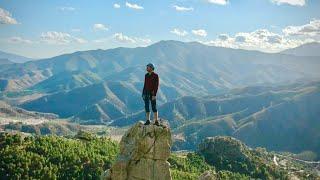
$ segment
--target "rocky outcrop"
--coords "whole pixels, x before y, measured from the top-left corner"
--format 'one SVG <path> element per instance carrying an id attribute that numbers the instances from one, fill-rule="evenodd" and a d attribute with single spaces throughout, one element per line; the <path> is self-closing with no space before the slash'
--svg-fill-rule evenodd
<path id="1" fill-rule="evenodd" d="M 117 158 L 116 161 L 108 171 L 103 175 L 102 179 L 121 180 L 129 180 L 133 179 L 146 180 L 170 180 L 171 176 L 169 168 L 170 164 L 166 161 L 169 158 L 172 144 L 170 128 L 162 121 L 160 126 L 153 125 L 149 125 L 145 126 L 142 122 L 138 122 L 125 133 L 120 142 L 120 153 Z"/>
<path id="2" fill-rule="evenodd" d="M 216 176 L 216 172 L 214 171 L 206 171 L 202 174 L 201 174 L 198 180 L 214 180 L 218 179 Z"/>
<path id="3" fill-rule="evenodd" d="M 251 157 L 251 153 L 249 147 L 248 147 L 240 141 L 232 137 L 224 136 L 214 136 L 216 137 L 211 137 L 205 138 L 203 142 L 199 144 L 198 151 L 201 155 L 203 155 L 208 163 L 213 165 L 217 165 L 217 162 L 241 162 L 245 163 L 246 162 L 248 163 L 252 161 Z"/>

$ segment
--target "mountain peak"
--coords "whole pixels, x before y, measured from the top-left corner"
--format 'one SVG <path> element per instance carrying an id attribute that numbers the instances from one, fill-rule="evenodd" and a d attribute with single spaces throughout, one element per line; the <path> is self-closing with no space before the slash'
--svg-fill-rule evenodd
<path id="1" fill-rule="evenodd" d="M 149 47 L 155 46 L 159 46 L 161 47 L 165 45 L 198 45 L 207 46 L 201 43 L 196 41 L 188 42 L 181 41 L 175 40 L 162 40 L 160 41 L 159 41 L 155 43 L 150 45 Z"/>
<path id="2" fill-rule="evenodd" d="M 102 175 L 102 179 L 115 179 L 119 180 L 130 179 L 142 179 L 140 180 L 158 179 L 171 180 L 171 175 L 169 169 L 170 164 L 167 161 L 170 155 L 172 142 L 171 137 L 171 132 L 170 128 L 166 125 L 164 121 L 161 121 L 160 126 L 152 125 L 145 125 L 140 121 L 131 127 L 123 136 L 120 142 L 120 153 L 117 158 L 115 162 L 112 166 L 110 170 L 108 170 Z"/>
<path id="3" fill-rule="evenodd" d="M 320 56 L 320 43 L 318 42 L 310 42 L 294 48 L 285 50 L 280 53 L 285 54 L 299 56 Z"/>
<path id="4" fill-rule="evenodd" d="M 156 46 L 171 45 L 185 44 L 185 42 L 174 40 L 163 40 L 159 41 L 150 45 L 149 46 L 149 47 Z"/>
<path id="5" fill-rule="evenodd" d="M 35 59 L 30 58 L 15 54 L 6 52 L 0 51 L 0 59 L 7 59 L 12 62 L 17 63 L 22 63 L 33 60 Z"/>

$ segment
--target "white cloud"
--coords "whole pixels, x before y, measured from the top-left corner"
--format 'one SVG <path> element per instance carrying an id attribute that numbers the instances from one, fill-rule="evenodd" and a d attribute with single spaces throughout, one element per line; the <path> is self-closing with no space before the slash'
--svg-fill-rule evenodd
<path id="1" fill-rule="evenodd" d="M 207 36 L 207 32 L 206 31 L 202 29 L 197 29 L 199 30 L 192 30 L 192 32 L 193 34 L 198 36 L 205 37 Z"/>
<path id="2" fill-rule="evenodd" d="M 49 32 L 42 33 L 41 35 L 41 39 L 45 42 L 49 43 L 50 44 L 65 44 L 70 42 L 71 36 L 70 34 L 66 33 L 53 31 L 49 31 Z"/>
<path id="3" fill-rule="evenodd" d="M 113 6 L 115 9 L 116 7 L 116 9 L 121 7 L 120 4 L 115 3 Z"/>
<path id="4" fill-rule="evenodd" d="M 132 4 L 128 2 L 127 1 L 125 5 L 129 8 L 139 10 L 145 9 L 143 7 L 136 4 Z"/>
<path id="5" fill-rule="evenodd" d="M 73 7 L 68 6 L 65 6 L 57 8 L 62 11 L 75 11 L 75 8 Z"/>
<path id="6" fill-rule="evenodd" d="M 174 5 L 172 6 L 174 7 L 176 11 L 193 11 L 194 10 L 193 7 L 186 7 Z"/>
<path id="7" fill-rule="evenodd" d="M 223 34 L 219 35 L 217 39 L 211 41 L 203 42 L 204 43 L 210 45 L 225 47 L 232 48 L 236 48 L 252 50 L 258 50 L 266 52 L 277 52 L 282 50 L 299 46 L 306 43 L 315 41 L 314 39 L 306 38 L 290 38 L 282 34 L 278 34 L 270 31 L 266 29 L 259 29 L 252 32 L 241 32 L 237 33 L 233 36 L 229 36 L 228 34 Z"/>
<path id="8" fill-rule="evenodd" d="M 148 44 L 152 43 L 152 40 L 148 38 L 136 38 L 137 41 L 143 44 Z"/>
<path id="9" fill-rule="evenodd" d="M 12 37 L 7 41 L 10 43 L 14 43 L 21 44 L 19 43 L 28 44 L 34 43 L 30 40 L 26 39 L 25 39 L 21 37 L 15 36 L 13 37 Z"/>
<path id="10" fill-rule="evenodd" d="M 272 0 L 270 1 L 278 5 L 286 4 L 294 6 L 304 6 L 306 4 L 306 0 Z"/>
<path id="11" fill-rule="evenodd" d="M 185 36 L 189 33 L 187 31 L 183 30 L 181 30 L 176 28 L 170 31 L 170 32 L 179 36 Z"/>
<path id="12" fill-rule="evenodd" d="M 313 20 L 312 20 L 307 24 L 299 26 L 289 26 L 283 29 L 283 33 L 288 36 L 319 36 L 320 34 L 320 19 L 315 19 Z"/>
<path id="13" fill-rule="evenodd" d="M 93 27 L 94 30 L 97 31 L 106 31 L 109 29 L 103 24 L 94 24 Z"/>
<path id="14" fill-rule="evenodd" d="M 136 41 L 134 39 L 122 34 L 123 33 L 115 33 L 113 37 L 118 41 L 120 42 L 131 43 L 136 43 Z"/>
<path id="15" fill-rule="evenodd" d="M 18 22 L 12 17 L 11 13 L 10 13 L 7 11 L 1 8 L 0 9 L 0 24 L 18 24 Z"/>
<path id="16" fill-rule="evenodd" d="M 227 0 L 208 0 L 209 4 L 210 3 L 221 5 L 226 5 L 230 2 Z"/>
<path id="17" fill-rule="evenodd" d="M 125 35 L 122 33 L 116 33 L 113 35 L 113 39 L 117 41 L 118 42 L 122 43 L 137 44 L 143 45 L 150 44 L 152 42 L 151 39 L 145 38 L 134 37 L 130 37 L 126 35 Z"/>
<path id="18" fill-rule="evenodd" d="M 50 44 L 63 44 L 74 43 L 78 43 L 82 44 L 88 42 L 84 39 L 72 36 L 70 34 L 62 32 L 50 31 L 49 31 L 41 34 L 41 41 Z"/>
<path id="19" fill-rule="evenodd" d="M 87 40 L 83 39 L 84 38 L 73 37 L 73 41 L 80 44 L 83 44 L 87 43 Z"/>

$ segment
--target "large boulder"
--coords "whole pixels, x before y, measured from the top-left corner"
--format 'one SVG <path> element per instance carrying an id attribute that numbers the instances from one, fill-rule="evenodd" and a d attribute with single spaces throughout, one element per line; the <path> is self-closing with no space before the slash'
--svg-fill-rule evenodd
<path id="1" fill-rule="evenodd" d="M 161 126 L 151 125 L 145 125 L 140 121 L 133 126 L 125 133 L 120 142 L 120 153 L 117 158 L 111 169 L 106 172 L 103 179 L 120 180 L 129 180 L 133 179 L 146 180 L 170 180 L 171 176 L 169 168 L 170 164 L 167 161 L 170 155 L 172 142 L 170 128 L 163 122 L 161 122 Z"/>

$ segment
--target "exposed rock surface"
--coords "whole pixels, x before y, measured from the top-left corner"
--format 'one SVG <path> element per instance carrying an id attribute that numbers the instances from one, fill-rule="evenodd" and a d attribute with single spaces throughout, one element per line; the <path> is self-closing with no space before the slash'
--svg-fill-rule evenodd
<path id="1" fill-rule="evenodd" d="M 145 180 L 170 180 L 171 176 L 169 168 L 170 165 L 167 161 L 170 155 L 172 142 L 171 137 L 171 132 L 169 127 L 163 122 L 161 122 L 161 126 L 151 125 L 144 125 L 141 121 L 137 123 L 126 132 L 122 138 L 120 144 L 120 153 L 117 158 L 116 161 L 108 171 L 103 175 L 103 179 L 122 180 L 130 180 L 134 179 Z"/>
<path id="2" fill-rule="evenodd" d="M 216 180 L 217 178 L 216 177 L 216 173 L 213 171 L 205 171 L 199 178 L 199 180 Z"/>

